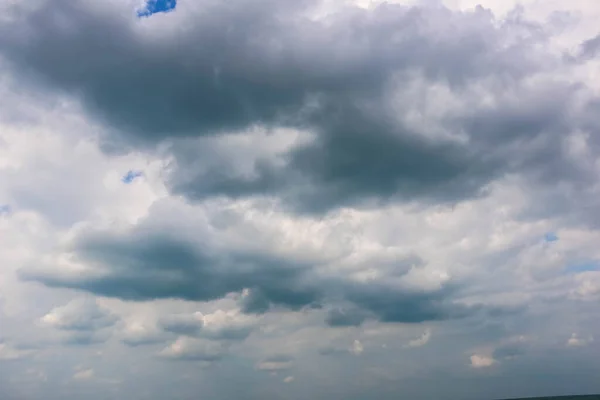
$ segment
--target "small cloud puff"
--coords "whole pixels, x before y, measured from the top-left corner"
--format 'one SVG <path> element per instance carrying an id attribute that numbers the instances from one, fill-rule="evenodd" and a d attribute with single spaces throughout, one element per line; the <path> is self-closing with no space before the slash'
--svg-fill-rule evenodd
<path id="1" fill-rule="evenodd" d="M 355 340 L 352 345 L 352 346 L 349 351 L 353 354 L 355 355 L 359 355 L 363 353 L 364 351 L 364 347 L 362 343 L 358 340 Z"/>
<path id="2" fill-rule="evenodd" d="M 89 380 L 93 378 L 94 376 L 94 370 L 92 369 L 85 369 L 75 372 L 72 378 L 75 380 L 80 380 L 78 381 L 85 380 Z"/>
<path id="3" fill-rule="evenodd" d="M 567 347 L 583 347 L 593 343 L 594 339 L 593 336 L 589 336 L 586 340 L 586 338 L 581 338 L 577 333 L 573 333 L 566 343 Z"/>
<path id="4" fill-rule="evenodd" d="M 277 355 L 266 358 L 258 363 L 255 367 L 259 370 L 269 372 L 275 372 L 283 370 L 289 370 L 292 366 L 293 358 L 289 356 L 285 355 Z"/>
<path id="5" fill-rule="evenodd" d="M 495 364 L 496 360 L 493 358 L 489 356 L 483 355 L 473 354 L 470 358 L 471 367 L 479 369 L 480 368 L 486 368 L 491 366 Z"/>
<path id="6" fill-rule="evenodd" d="M 410 341 L 407 346 L 408 347 L 419 347 L 423 346 L 427 344 L 431 338 L 431 331 L 430 329 L 426 329 L 422 335 L 420 337 Z"/>

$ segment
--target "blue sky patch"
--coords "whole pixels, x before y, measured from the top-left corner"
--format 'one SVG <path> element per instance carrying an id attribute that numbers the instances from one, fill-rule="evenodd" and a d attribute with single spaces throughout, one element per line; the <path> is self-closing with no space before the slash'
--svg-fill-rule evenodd
<path id="1" fill-rule="evenodd" d="M 566 273 L 569 273 L 574 274 L 592 271 L 599 271 L 600 269 L 600 263 L 599 263 L 595 261 L 590 261 L 588 262 L 584 262 L 567 266 L 566 269 Z"/>
<path id="2" fill-rule="evenodd" d="M 130 170 L 131 171 L 128 171 L 126 175 L 122 177 L 122 182 L 126 184 L 128 184 L 132 183 L 135 179 L 143 176 L 143 172 Z"/>
<path id="3" fill-rule="evenodd" d="M 140 9 L 137 13 L 138 17 L 148 17 L 154 14 L 159 13 L 164 13 L 172 11 L 176 8 L 177 0 L 148 0 L 144 8 Z"/>
<path id="4" fill-rule="evenodd" d="M 554 242 L 559 240 L 558 236 L 553 232 L 547 232 L 544 238 L 546 242 Z"/>
<path id="5" fill-rule="evenodd" d="M 9 205 L 4 205 L 0 204 L 0 216 L 2 215 L 9 214 L 11 211 L 11 209 Z"/>

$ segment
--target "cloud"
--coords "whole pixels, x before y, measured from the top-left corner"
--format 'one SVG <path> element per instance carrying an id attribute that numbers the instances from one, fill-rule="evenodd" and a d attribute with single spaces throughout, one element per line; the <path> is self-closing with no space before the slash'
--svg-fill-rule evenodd
<path id="1" fill-rule="evenodd" d="M 595 37 L 587 40 L 582 44 L 581 49 L 581 58 L 586 59 L 592 58 L 597 56 L 600 49 L 600 35 Z"/>
<path id="2" fill-rule="evenodd" d="M 88 380 L 93 379 L 95 374 L 93 369 L 83 369 L 79 371 L 78 371 L 73 374 L 73 380 L 84 381 Z"/>
<path id="3" fill-rule="evenodd" d="M 577 333 L 573 333 L 566 343 L 567 347 L 582 347 L 586 346 L 590 344 L 594 341 L 594 339 L 591 335 L 589 338 L 581 338 Z"/>
<path id="4" fill-rule="evenodd" d="M 167 359 L 189 361 L 216 362 L 223 358 L 226 352 L 224 346 L 218 343 L 199 339 L 195 339 L 187 337 L 180 337 L 160 352 L 159 356 Z"/>
<path id="5" fill-rule="evenodd" d="M 293 357 L 286 355 L 276 355 L 265 358 L 258 363 L 257 362 L 256 367 L 258 370 L 270 372 L 276 372 L 292 368 L 293 364 Z"/>
<path id="6" fill-rule="evenodd" d="M 256 323 L 255 318 L 243 315 L 237 310 L 231 310 L 227 311 L 217 310 L 209 314 L 204 314 L 197 312 L 190 314 L 169 315 L 160 319 L 159 324 L 165 331 L 181 335 L 190 336 L 201 337 L 214 340 L 243 340 L 247 338 L 255 327 Z"/>
<path id="7" fill-rule="evenodd" d="M 45 325 L 66 333 L 63 339 L 64 343 L 70 345 L 89 345 L 106 342 L 112 333 L 106 328 L 111 328 L 119 321 L 119 317 L 113 314 L 108 310 L 99 306 L 95 299 L 86 298 L 73 300 L 64 306 L 56 307 L 39 320 Z"/>
<path id="8" fill-rule="evenodd" d="M 22 349 L 18 347 L 12 346 L 11 344 L 1 341 L 0 342 L 0 361 L 5 360 L 3 361 L 17 360 L 26 357 L 30 356 L 35 350 L 29 349 Z"/>
<path id="9" fill-rule="evenodd" d="M 294 381 L 294 377 L 292 376 L 286 376 L 288 377 L 284 378 L 283 382 L 286 383 L 290 383 Z"/>
<path id="10" fill-rule="evenodd" d="M 597 271 L 587 271 L 575 275 L 575 281 L 577 286 L 571 290 L 570 297 L 582 300 L 593 300 L 597 298 L 600 293 L 600 273 Z"/>
<path id="11" fill-rule="evenodd" d="M 353 305 L 363 315 L 371 314 L 382 321 L 416 323 L 425 321 L 461 318 L 479 311 L 479 307 L 458 304 L 451 298 L 459 282 L 446 284 L 447 277 L 434 270 L 428 273 L 427 266 L 412 267 L 412 257 L 401 255 L 392 260 L 394 267 L 389 272 L 383 267 L 377 279 L 352 278 L 343 273 L 343 268 L 333 269 L 326 276 L 320 273 L 318 267 L 325 260 L 319 260 L 319 256 L 308 258 L 283 244 L 279 254 L 273 251 L 270 232 L 264 232 L 264 248 L 255 239 L 230 237 L 231 227 L 202 219 L 203 227 L 190 219 L 192 210 L 177 203 L 165 202 L 133 228 L 120 233 L 95 230 L 82 230 L 66 250 L 76 266 L 73 273 L 57 264 L 39 265 L 19 271 L 21 277 L 28 280 L 36 280 L 52 287 L 76 288 L 104 296 L 121 298 L 127 300 L 150 300 L 160 298 L 177 298 L 196 301 L 216 300 L 232 293 L 240 294 L 240 307 L 247 313 L 264 313 L 274 306 L 296 310 L 324 305 L 336 299 Z M 202 331 L 199 318 L 188 316 L 185 321 L 165 322 L 167 330 L 186 329 Z M 229 215 L 230 224 L 254 231 L 259 228 L 244 213 Z M 175 222 L 190 226 L 190 231 L 169 229 Z M 273 225 L 265 228 L 277 231 L 280 227 Z M 219 236 L 223 237 L 218 246 L 215 238 Z M 206 332 L 210 333 L 212 328 L 207 326 Z M 205 241 L 198 241 L 199 234 Z M 388 279 L 388 272 L 394 279 Z M 245 327 L 239 332 L 245 334 Z"/>
<path id="12" fill-rule="evenodd" d="M 85 346 L 104 343 L 110 338 L 111 334 L 108 330 L 98 331 L 100 332 L 88 331 L 70 331 L 63 337 L 62 341 L 64 344 L 76 346 Z"/>
<path id="13" fill-rule="evenodd" d="M 336 344 L 325 346 L 318 349 L 318 353 L 323 356 L 346 356 L 350 355 L 359 356 L 366 350 L 363 344 L 359 339 L 355 339 L 351 341 L 349 347 L 348 345 L 344 346 L 345 345 Z"/>
<path id="14" fill-rule="evenodd" d="M 329 311 L 329 312 L 326 318 L 326 322 L 329 326 L 336 327 L 359 326 L 368 318 L 369 314 L 359 308 L 347 309 L 340 308 L 336 308 Z"/>
<path id="15" fill-rule="evenodd" d="M 427 344 L 431 338 L 431 331 L 430 329 L 426 329 L 422 335 L 418 338 L 412 340 L 408 342 L 408 347 L 421 347 Z"/>
<path id="16" fill-rule="evenodd" d="M 164 335 L 162 331 L 155 326 L 138 322 L 133 322 L 128 324 L 127 324 L 121 335 L 121 341 L 128 346 L 133 347 L 155 344 L 165 342 L 168 338 Z"/>
<path id="17" fill-rule="evenodd" d="M 470 358 L 470 362 L 472 367 L 477 369 L 482 368 L 486 368 L 490 367 L 495 364 L 496 364 L 497 361 L 493 358 L 489 356 L 483 355 L 473 354 Z"/>
<path id="18" fill-rule="evenodd" d="M 338 346 L 325 346 L 318 349 L 318 353 L 322 356 L 336 356 L 347 355 L 350 353 L 348 348 L 346 348 Z"/>
<path id="19" fill-rule="evenodd" d="M 518 336 L 504 341 L 495 348 L 492 354 L 492 358 L 499 361 L 504 360 L 510 360 L 522 356 L 527 353 L 528 349 L 531 345 L 531 340 L 524 336 Z"/>
<path id="20" fill-rule="evenodd" d="M 198 335 L 204 325 L 204 316 L 199 312 L 185 315 L 174 315 L 163 317 L 159 322 L 160 325 L 165 331 L 181 335 L 192 336 Z"/>
<path id="21" fill-rule="evenodd" d="M 248 0 L 226 2 L 202 0 L 178 2 L 176 12 L 161 12 L 159 1 L 146 4 L 147 18 L 136 18 L 139 0 L 37 0 L 0 3 L 0 177 L 0 203 L 11 206 L 0 218 L 0 329 L 6 340 L 0 347 L 0 391 L 8 398 L 125 398 L 191 398 L 201 393 L 217 400 L 235 397 L 241 385 L 249 399 L 291 397 L 286 383 L 293 378 L 303 383 L 303 396 L 314 398 L 395 398 L 400 391 L 412 398 L 506 397 L 578 390 L 597 386 L 598 358 L 588 334 L 596 331 L 600 273 L 593 268 L 598 253 L 600 202 L 598 155 L 597 23 L 600 8 L 592 3 L 524 0 L 522 8 L 507 13 L 513 2 L 487 1 L 499 14 L 460 0 L 461 11 L 434 3 L 356 5 L 351 2 Z M 61 385 L 90 370 L 93 384 Z M 68 303 L 74 295 L 87 296 L 87 306 Z M 456 367 L 463 359 L 481 371 Z M 46 371 L 47 381 L 27 371 Z"/>
<path id="22" fill-rule="evenodd" d="M 107 310 L 99 306 L 94 299 L 84 298 L 86 299 L 76 299 L 63 306 L 55 308 L 41 318 L 41 322 L 54 328 L 67 331 L 82 331 L 82 332 L 99 330 L 105 328 L 111 327 L 118 321 L 118 317 L 112 314 Z"/>
<path id="23" fill-rule="evenodd" d="M 351 353 L 357 356 L 363 353 L 364 351 L 364 347 L 360 340 L 354 340 L 354 341 L 350 349 L 349 348 L 350 353 Z"/>
<path id="24" fill-rule="evenodd" d="M 218 340 L 243 340 L 247 338 L 258 324 L 255 318 L 246 316 L 235 310 L 226 311 L 218 310 L 213 313 L 204 315 L 204 327 L 201 332 L 201 336 L 211 339 Z"/>
<path id="25" fill-rule="evenodd" d="M 495 20 L 490 12 L 480 7 L 471 12 L 456 12 L 443 7 L 408 7 L 398 4 L 384 4 L 368 9 L 350 7 L 321 19 L 306 19 L 314 2 L 241 1 L 233 5 L 216 2 L 186 5 L 185 12 L 176 13 L 174 21 L 190 27 L 183 37 L 179 30 L 168 29 L 149 35 L 150 25 L 130 20 L 108 6 L 93 6 L 81 0 L 73 2 L 44 1 L 33 11 L 24 10 L 18 23 L 9 19 L 0 26 L 0 51 L 19 77 L 36 77 L 50 90 L 61 90 L 78 98 L 92 115 L 112 127 L 109 142 L 144 148 L 168 141 L 173 144 L 174 169 L 168 184 L 172 192 L 196 200 L 225 196 L 237 198 L 267 195 L 285 199 L 284 206 L 299 212 L 320 213 L 344 206 L 374 206 L 392 201 L 454 202 L 483 194 L 488 183 L 508 173 L 523 173 L 538 182 L 548 178 L 585 182 L 587 175 L 562 151 L 561 138 L 580 127 L 592 114 L 588 106 L 575 107 L 585 88 L 565 81 L 544 78 L 546 73 L 561 64 L 562 58 L 538 45 L 550 36 L 535 24 L 517 19 Z M 175 143 L 181 138 L 204 138 L 245 131 L 257 126 L 267 129 L 286 128 L 309 132 L 314 140 L 291 147 L 279 160 L 258 156 L 247 173 L 238 173 L 228 153 L 212 158 L 216 164 L 203 165 L 196 157 L 188 159 L 189 146 Z M 360 26 L 358 41 L 350 32 L 349 26 Z M 63 29 L 58 20 L 70 20 L 69 29 Z M 137 60 L 147 60 L 142 74 Z M 158 10 L 160 2 L 151 2 L 148 7 Z"/>

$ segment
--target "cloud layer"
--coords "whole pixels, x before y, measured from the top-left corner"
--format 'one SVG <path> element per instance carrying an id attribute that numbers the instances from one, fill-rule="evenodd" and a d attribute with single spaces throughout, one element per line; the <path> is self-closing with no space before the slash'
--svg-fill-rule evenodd
<path id="1" fill-rule="evenodd" d="M 525 1 L 522 6 L 491 0 L 478 7 L 468 1 L 372 3 L 326 0 L 148 1 L 45 0 L 0 3 L 0 319 L 0 390 L 10 398 L 187 398 L 232 398 L 244 386 L 247 399 L 358 398 L 492 398 L 600 391 L 598 353 L 593 345 L 599 329 L 596 307 L 600 294 L 600 206 L 598 40 L 599 5 Z"/>

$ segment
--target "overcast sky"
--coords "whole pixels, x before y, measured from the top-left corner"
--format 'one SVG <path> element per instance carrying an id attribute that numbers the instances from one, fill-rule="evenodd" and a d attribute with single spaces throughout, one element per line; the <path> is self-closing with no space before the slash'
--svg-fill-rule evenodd
<path id="1" fill-rule="evenodd" d="M 600 392 L 600 43 L 600 3 L 595 0 L 480 0 L 370 2 L 345 0 L 131 0 L 0 0 L 0 396 L 3 400 L 324 399 L 477 399 Z"/>

